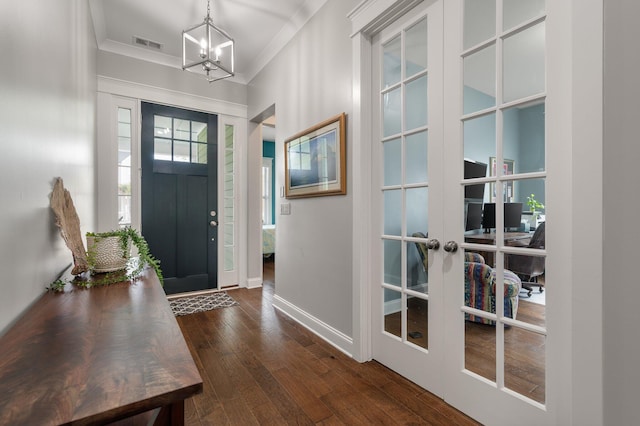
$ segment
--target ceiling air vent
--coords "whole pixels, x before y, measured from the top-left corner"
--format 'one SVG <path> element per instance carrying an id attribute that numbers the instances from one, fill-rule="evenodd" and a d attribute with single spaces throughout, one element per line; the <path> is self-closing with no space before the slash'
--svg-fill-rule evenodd
<path id="1" fill-rule="evenodd" d="M 162 44 L 157 42 L 145 39 L 140 37 L 134 36 L 133 37 L 133 44 L 137 46 L 144 47 L 159 51 L 162 50 Z"/>

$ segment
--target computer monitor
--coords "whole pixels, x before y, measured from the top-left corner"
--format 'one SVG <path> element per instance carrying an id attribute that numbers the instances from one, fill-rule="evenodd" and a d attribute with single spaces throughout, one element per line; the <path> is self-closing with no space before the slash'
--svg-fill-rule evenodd
<path id="1" fill-rule="evenodd" d="M 523 203 L 504 203 L 504 226 L 506 230 L 520 227 L 521 221 Z M 496 227 L 495 207 L 495 203 L 486 203 L 484 206 L 482 220 L 482 227 L 485 233 L 489 233 L 491 229 Z"/>
<path id="2" fill-rule="evenodd" d="M 484 205 L 482 219 L 482 227 L 485 233 L 490 233 L 490 230 L 495 227 L 496 220 L 495 215 L 495 203 L 485 203 Z"/>
<path id="3" fill-rule="evenodd" d="M 480 178 L 486 176 L 487 164 L 465 159 L 464 162 L 464 179 Z M 469 199 L 484 200 L 484 192 L 485 184 L 477 184 L 475 185 L 469 185 L 465 186 L 465 198 Z"/>
<path id="4" fill-rule="evenodd" d="M 523 203 L 504 203 L 504 222 L 505 230 L 513 229 L 514 228 L 519 229 L 521 224 L 521 219 L 522 213 Z"/>
<path id="5" fill-rule="evenodd" d="M 480 229 L 482 224 L 482 203 L 467 203 L 466 221 L 465 230 L 468 231 L 473 230 Z"/>

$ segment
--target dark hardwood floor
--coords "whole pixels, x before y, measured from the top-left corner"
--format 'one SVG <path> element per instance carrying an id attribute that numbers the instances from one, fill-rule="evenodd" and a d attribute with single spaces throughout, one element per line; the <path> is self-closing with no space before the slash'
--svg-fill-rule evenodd
<path id="1" fill-rule="evenodd" d="M 505 386 L 539 403 L 545 403 L 545 338 L 541 335 L 514 327 L 507 327 L 504 333 L 505 360 L 504 365 Z M 465 326 L 465 368 L 492 381 L 496 381 L 496 330 L 495 326 L 466 321 Z M 408 332 L 416 333 L 407 339 L 419 347 L 428 348 L 428 301 L 412 297 L 408 302 Z M 517 319 L 527 323 L 541 326 L 545 326 L 545 306 L 527 301 L 526 297 L 519 300 Z M 399 312 L 385 315 L 385 330 L 397 336 L 401 336 L 401 314 Z"/>
<path id="2" fill-rule="evenodd" d="M 205 392 L 185 401 L 186 425 L 314 424 L 322 425 L 387 424 L 472 425 L 479 424 L 436 397 L 376 362 L 357 363 L 306 329 L 273 308 L 271 303 L 274 292 L 273 263 L 265 261 L 265 286 L 261 289 L 238 289 L 227 292 L 238 302 L 237 306 L 179 317 L 177 318 L 203 379 Z"/>

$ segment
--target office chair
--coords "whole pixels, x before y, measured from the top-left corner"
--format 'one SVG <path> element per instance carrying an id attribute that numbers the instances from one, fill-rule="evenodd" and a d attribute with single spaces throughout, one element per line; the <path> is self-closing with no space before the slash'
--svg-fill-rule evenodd
<path id="1" fill-rule="evenodd" d="M 538 278 L 545 273 L 545 258 L 527 255 L 505 254 L 505 267 L 517 274 L 522 279 L 522 287 L 528 291 L 526 296 L 530 297 L 533 290 L 532 286 L 538 286 L 540 294 L 543 290 L 544 283 L 539 283 Z M 526 248 L 545 249 L 545 222 L 541 222 L 537 227 L 529 243 Z"/>

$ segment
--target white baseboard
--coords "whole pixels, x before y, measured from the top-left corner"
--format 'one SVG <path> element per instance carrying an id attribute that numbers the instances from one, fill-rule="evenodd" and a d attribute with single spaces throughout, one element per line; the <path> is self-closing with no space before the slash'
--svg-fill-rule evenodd
<path id="1" fill-rule="evenodd" d="M 348 356 L 352 358 L 353 348 L 353 339 L 336 329 L 295 306 L 277 295 L 273 296 L 273 306 L 280 311 L 311 331 Z"/>
<path id="2" fill-rule="evenodd" d="M 249 278 L 247 281 L 247 288 L 249 289 L 261 287 L 263 283 L 263 281 L 261 277 L 257 277 L 255 278 Z"/>

